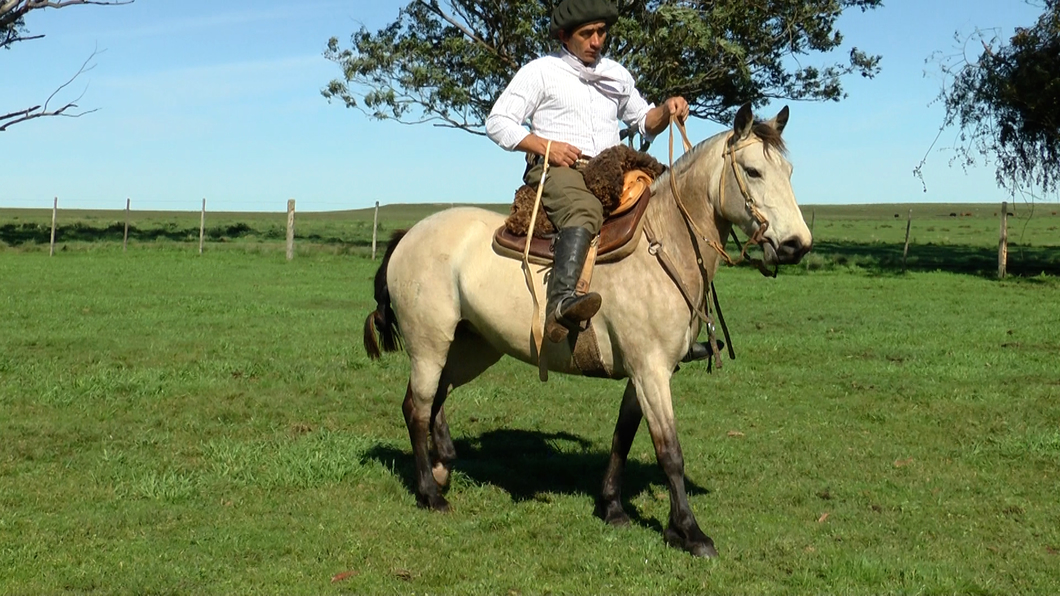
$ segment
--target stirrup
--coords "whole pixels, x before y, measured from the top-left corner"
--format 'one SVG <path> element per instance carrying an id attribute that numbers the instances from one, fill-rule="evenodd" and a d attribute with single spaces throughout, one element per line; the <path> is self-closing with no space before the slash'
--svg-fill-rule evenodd
<path id="1" fill-rule="evenodd" d="M 682 358 L 681 362 L 687 363 L 707 359 L 713 356 L 713 351 L 709 342 L 694 342 L 690 347 L 688 353 Z M 719 351 L 724 348 L 724 342 L 718 339 L 717 342 Z"/>
<path id="2" fill-rule="evenodd" d="M 553 312 L 548 315 L 545 325 L 546 336 L 554 343 L 562 342 L 571 330 L 582 330 L 586 328 L 589 320 L 597 313 L 602 303 L 599 293 L 591 292 L 580 296 L 571 296 L 561 302 Z M 570 305 L 564 310 L 564 304 Z"/>

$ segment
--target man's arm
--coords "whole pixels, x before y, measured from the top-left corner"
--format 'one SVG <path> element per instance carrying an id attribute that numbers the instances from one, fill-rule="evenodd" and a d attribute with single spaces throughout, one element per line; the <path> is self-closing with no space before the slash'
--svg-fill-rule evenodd
<path id="1" fill-rule="evenodd" d="M 687 102 L 683 97 L 677 96 L 668 99 L 662 104 L 649 110 L 645 118 L 645 129 L 648 134 L 652 136 L 658 135 L 665 130 L 670 121 L 672 115 L 676 115 L 680 122 L 684 122 L 687 118 L 689 114 L 689 107 Z"/>
<path id="2" fill-rule="evenodd" d="M 549 165 L 568 167 L 573 165 L 581 156 L 581 151 L 576 146 L 560 141 L 553 141 L 549 153 Z M 537 155 L 544 156 L 549 141 L 531 132 L 516 145 L 516 149 Z"/>

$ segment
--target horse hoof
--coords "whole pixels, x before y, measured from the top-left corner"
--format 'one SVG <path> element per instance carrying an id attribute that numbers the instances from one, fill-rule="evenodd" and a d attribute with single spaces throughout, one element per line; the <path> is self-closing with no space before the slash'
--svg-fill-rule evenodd
<path id="1" fill-rule="evenodd" d="M 618 503 L 613 504 L 599 503 L 596 506 L 595 515 L 611 526 L 618 527 L 625 527 L 630 525 L 631 521 L 629 517 Z"/>
<path id="2" fill-rule="evenodd" d="M 436 495 L 432 497 L 417 497 L 417 503 L 418 507 L 442 513 L 447 513 L 451 510 L 449 504 L 445 498 L 439 495 Z"/>
<path id="3" fill-rule="evenodd" d="M 628 515 L 623 511 L 618 511 L 620 512 L 609 514 L 603 520 L 608 524 L 615 527 L 627 527 L 631 525 L 631 521 Z"/>
<path id="4" fill-rule="evenodd" d="M 683 550 L 697 557 L 706 558 L 713 558 L 718 557 L 718 553 L 715 548 L 713 542 L 709 537 L 703 536 L 703 540 L 695 541 L 686 539 L 671 528 L 667 528 L 664 532 L 664 539 L 669 546 Z"/>

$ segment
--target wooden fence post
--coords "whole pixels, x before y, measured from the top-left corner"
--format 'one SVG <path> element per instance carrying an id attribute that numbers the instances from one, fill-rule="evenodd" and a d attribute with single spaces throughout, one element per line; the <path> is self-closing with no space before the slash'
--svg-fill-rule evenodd
<path id="1" fill-rule="evenodd" d="M 287 206 L 287 234 L 286 257 L 288 261 L 292 260 L 294 255 L 294 237 L 295 199 L 289 199 Z"/>
<path id="2" fill-rule="evenodd" d="M 1007 272 L 1007 201 L 1003 201 L 1002 206 L 1002 210 L 1000 224 L 1000 233 L 998 253 L 998 279 L 1005 279 Z"/>
<path id="3" fill-rule="evenodd" d="M 123 240 L 123 252 L 127 252 L 127 246 L 129 226 L 130 208 L 131 199 L 127 197 L 127 201 L 125 213 L 125 220 Z"/>
<path id="4" fill-rule="evenodd" d="M 905 242 L 903 252 L 902 271 L 903 275 L 906 271 L 906 265 L 909 248 L 910 238 L 911 223 L 912 213 L 912 209 L 909 209 L 908 213 L 907 226 L 905 238 Z"/>
<path id="5" fill-rule="evenodd" d="M 378 222 L 379 214 L 379 203 L 377 200 L 375 203 L 375 212 L 373 225 L 372 246 L 372 260 L 374 261 L 376 258 Z"/>
<path id="6" fill-rule="evenodd" d="M 57 220 L 57 197 L 54 198 L 53 208 L 52 219 L 49 256 L 53 256 L 55 247 L 56 228 Z"/>
<path id="7" fill-rule="evenodd" d="M 205 196 L 202 200 L 202 207 L 200 221 L 199 247 L 198 251 L 200 255 L 203 253 L 204 237 L 205 216 L 206 206 L 206 200 Z"/>

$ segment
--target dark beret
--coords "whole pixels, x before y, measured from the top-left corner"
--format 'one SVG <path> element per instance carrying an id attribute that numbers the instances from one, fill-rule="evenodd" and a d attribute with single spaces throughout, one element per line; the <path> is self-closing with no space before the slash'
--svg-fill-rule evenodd
<path id="1" fill-rule="evenodd" d="M 590 22 L 603 21 L 609 26 L 614 24 L 618 18 L 618 11 L 615 5 L 609 0 L 563 0 L 553 11 L 551 20 L 550 33 L 553 37 L 558 37 L 559 31 L 572 32 L 580 26 Z"/>

